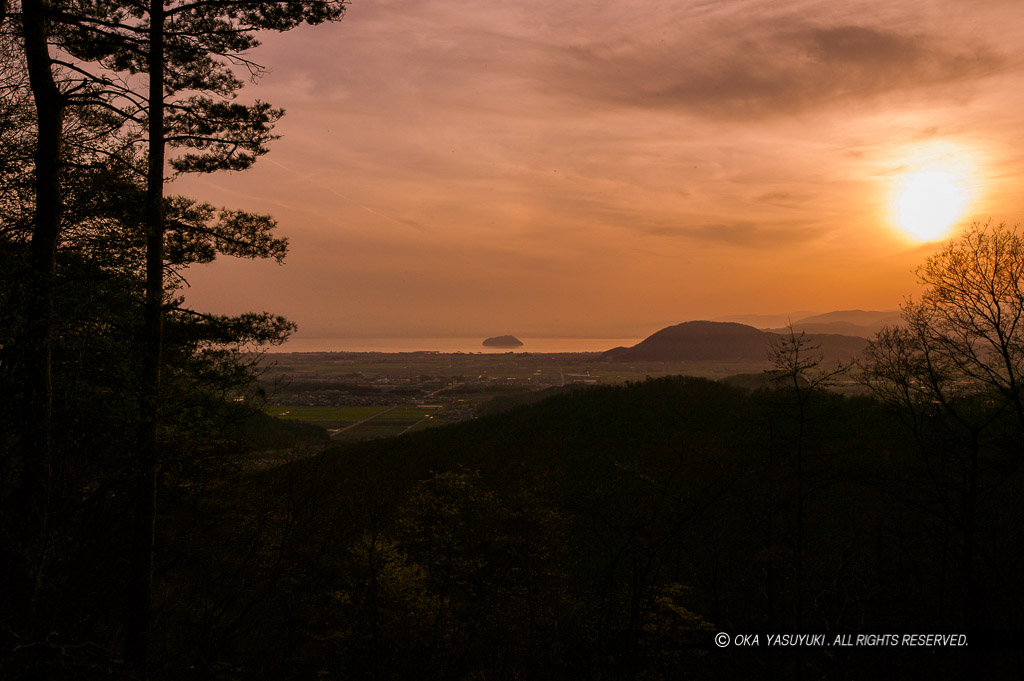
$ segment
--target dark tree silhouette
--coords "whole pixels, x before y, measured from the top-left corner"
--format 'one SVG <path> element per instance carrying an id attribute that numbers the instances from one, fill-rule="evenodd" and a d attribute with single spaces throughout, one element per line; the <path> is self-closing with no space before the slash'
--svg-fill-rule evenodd
<path id="1" fill-rule="evenodd" d="M 280 318 L 262 314 L 231 320 L 201 315 L 180 308 L 180 301 L 169 298 L 165 272 L 169 256 L 181 263 L 210 261 L 217 253 L 281 259 L 287 243 L 270 235 L 275 223 L 269 218 L 236 211 L 215 211 L 208 205 L 165 197 L 168 163 L 177 173 L 245 169 L 267 150 L 274 122 L 284 113 L 260 102 L 245 106 L 232 100 L 243 83 L 232 70 L 244 66 L 255 78 L 263 69 L 245 54 L 258 44 L 257 32 L 339 20 L 345 11 L 344 1 L 271 2 L 233 1 L 72 2 L 28 0 L 20 4 L 20 29 L 36 111 L 35 204 L 30 264 L 34 273 L 22 347 L 27 425 L 23 445 L 23 498 L 45 528 L 50 454 L 52 312 L 56 255 L 61 236 L 66 138 L 64 119 L 69 106 L 92 107 L 91 123 L 118 141 L 101 149 L 111 163 L 124 166 L 143 188 L 141 193 L 124 184 L 125 193 L 139 195 L 137 219 L 145 235 L 145 295 L 139 383 L 136 518 L 127 643 L 128 656 L 143 670 L 148 656 L 152 584 L 155 505 L 159 456 L 157 448 L 162 398 L 161 373 L 165 318 L 168 310 L 191 317 L 210 333 L 235 340 L 279 340 L 294 327 Z M 178 152 L 168 159 L 167 148 Z"/>
<path id="2" fill-rule="evenodd" d="M 902 308 L 903 325 L 882 329 L 867 348 L 863 379 L 878 397 L 899 409 L 916 434 L 942 505 L 943 522 L 959 536 L 964 608 L 967 626 L 978 627 L 984 606 L 983 589 L 976 576 L 980 516 L 983 500 L 1020 465 L 1019 454 L 1024 436 L 1024 239 L 1015 226 L 974 223 L 916 270 L 924 290 L 919 299 L 908 301 Z"/>
<path id="3" fill-rule="evenodd" d="M 104 39 L 95 43 L 85 40 L 78 44 L 110 48 L 105 54 L 81 54 L 100 58 L 100 63 L 125 71 L 148 73 L 147 90 L 142 92 L 125 87 L 116 92 L 130 108 L 144 109 L 144 125 L 147 142 L 146 192 L 143 223 L 146 235 L 146 293 L 140 410 L 142 418 L 138 459 L 136 525 L 128 627 L 127 656 L 137 666 L 145 670 L 149 646 L 158 459 L 157 442 L 161 381 L 161 360 L 165 298 L 164 273 L 165 220 L 164 209 L 165 149 L 169 146 L 189 150 L 170 161 L 177 172 L 204 172 L 245 169 L 266 151 L 273 124 L 282 112 L 261 103 L 246 107 L 229 101 L 243 83 L 232 74 L 231 65 L 242 64 L 256 74 L 261 68 L 243 55 L 259 43 L 254 34 L 260 30 L 286 31 L 302 23 L 316 24 L 342 17 L 344 2 L 252 2 L 243 0 L 212 3 L 151 0 L 147 9 L 129 3 L 108 17 L 87 17 L 75 24 L 81 33 Z"/>

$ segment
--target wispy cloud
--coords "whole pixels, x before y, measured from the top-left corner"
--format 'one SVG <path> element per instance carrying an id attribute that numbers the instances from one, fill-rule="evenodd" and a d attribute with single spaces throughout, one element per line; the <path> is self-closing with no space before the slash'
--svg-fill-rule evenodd
<path id="1" fill-rule="evenodd" d="M 1014 222 L 1024 200 L 1020 108 L 1024 103 L 1024 3 L 1011 0 L 599 0 L 357 0 L 342 24 L 269 35 L 257 58 L 272 70 L 251 94 L 288 109 L 270 157 L 248 172 L 194 185 L 199 198 L 276 214 L 293 245 L 288 267 L 262 269 L 257 280 L 240 284 L 243 265 L 223 261 L 193 278 L 192 294 L 236 305 L 280 310 L 305 326 L 373 333 L 400 327 L 442 329 L 545 328 L 560 334 L 595 323 L 680 319 L 743 312 L 893 306 L 912 289 L 920 248 L 909 252 L 885 217 L 891 179 L 915 163 L 906 148 L 943 141 L 972 155 L 980 188 L 978 212 Z"/>
<path id="2" fill-rule="evenodd" d="M 678 225 L 641 225 L 637 230 L 649 235 L 690 240 L 705 244 L 729 245 L 745 249 L 779 248 L 812 241 L 818 236 L 812 223 L 770 223 L 746 221 L 739 222 Z"/>
<path id="3" fill-rule="evenodd" d="M 996 72 L 1005 61 L 994 49 L 981 44 L 946 45 L 938 37 L 860 25 L 779 24 L 740 26 L 734 33 L 724 32 L 695 54 L 692 43 L 652 44 L 639 38 L 567 49 L 556 85 L 565 95 L 609 104 L 658 109 L 671 108 L 711 117 L 744 120 L 799 112 L 852 100 L 870 100 L 892 92 L 919 97 L 948 97 L 952 87 L 962 89 L 966 83 Z"/>

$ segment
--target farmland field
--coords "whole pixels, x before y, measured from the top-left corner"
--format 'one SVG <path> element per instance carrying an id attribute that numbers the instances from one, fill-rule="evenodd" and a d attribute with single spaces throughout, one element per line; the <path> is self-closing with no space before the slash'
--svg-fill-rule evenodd
<path id="1" fill-rule="evenodd" d="M 602 361 L 599 353 L 451 353 L 420 352 L 402 353 L 279 353 L 266 355 L 262 383 L 272 402 L 263 411 L 271 416 L 314 424 L 327 430 L 335 442 L 392 437 L 408 431 L 471 419 L 482 413 L 494 413 L 531 399 L 530 394 L 602 384 L 619 384 L 677 373 L 718 379 L 740 373 L 759 373 L 768 367 L 767 362 L 753 363 Z"/>
<path id="2" fill-rule="evenodd" d="M 386 410 L 385 406 L 271 406 L 264 408 L 266 414 L 280 418 L 291 419 L 303 421 L 337 421 L 342 422 L 346 421 L 357 422 Z"/>

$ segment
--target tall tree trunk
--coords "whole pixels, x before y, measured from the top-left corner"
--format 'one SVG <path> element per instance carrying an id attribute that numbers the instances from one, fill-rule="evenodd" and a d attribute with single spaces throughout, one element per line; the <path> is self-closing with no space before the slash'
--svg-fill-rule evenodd
<path id="1" fill-rule="evenodd" d="M 146 263 L 146 290 L 140 399 L 141 428 L 137 465 L 137 483 L 134 539 L 126 653 L 129 662 L 145 674 L 149 662 L 152 624 L 152 593 L 158 460 L 157 429 L 159 419 L 164 285 L 163 278 L 164 222 L 163 209 L 164 155 L 164 0 L 150 0 L 150 40 L 148 57 L 149 85 L 149 131 L 147 188 L 144 218 L 147 246 Z"/>
<path id="2" fill-rule="evenodd" d="M 968 631 L 973 632 L 979 629 L 981 606 L 979 592 L 979 585 L 975 582 L 974 563 L 976 550 L 975 543 L 978 495 L 979 459 L 979 432 L 972 430 L 966 484 L 963 502 L 963 546 L 962 550 L 963 578 L 965 601 L 965 618 Z"/>
<path id="3" fill-rule="evenodd" d="M 25 520 L 24 529 L 31 545 L 32 604 L 35 605 L 46 557 L 52 477 L 52 387 L 51 368 L 56 255 L 62 208 L 60 180 L 62 124 L 66 100 L 54 80 L 48 46 L 47 13 L 49 4 L 43 0 L 24 0 L 22 7 L 25 52 L 30 86 L 37 111 L 38 125 L 35 155 L 35 194 L 36 212 L 29 256 L 31 276 L 27 289 L 23 360 L 25 390 L 22 449 L 22 474 L 18 504 Z"/>

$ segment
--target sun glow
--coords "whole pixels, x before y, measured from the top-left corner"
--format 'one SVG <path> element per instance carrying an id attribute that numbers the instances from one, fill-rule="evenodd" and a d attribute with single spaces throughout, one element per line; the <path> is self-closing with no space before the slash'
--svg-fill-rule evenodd
<path id="1" fill-rule="evenodd" d="M 919 148 L 910 153 L 904 166 L 907 170 L 896 177 L 893 187 L 892 208 L 894 224 L 909 238 L 919 241 L 933 241 L 945 237 L 952 227 L 962 218 L 973 197 L 970 189 L 971 169 L 962 150 L 953 147 L 933 145 L 927 148 Z"/>
<path id="2" fill-rule="evenodd" d="M 907 234 L 923 241 L 928 241 L 942 238 L 963 214 L 969 197 L 963 187 L 963 178 L 953 173 L 934 170 L 924 170 L 906 175 L 896 203 L 896 221 L 900 228 Z"/>

